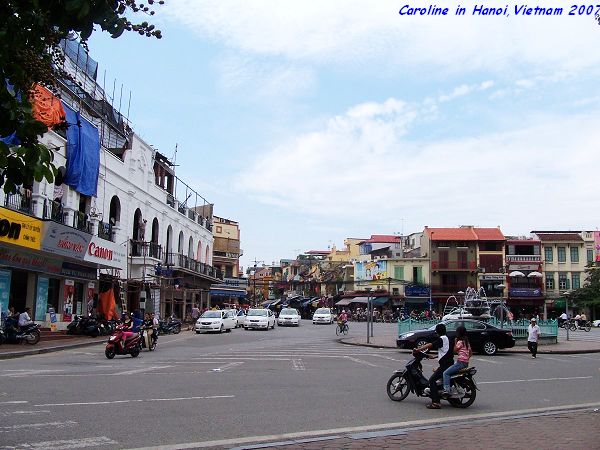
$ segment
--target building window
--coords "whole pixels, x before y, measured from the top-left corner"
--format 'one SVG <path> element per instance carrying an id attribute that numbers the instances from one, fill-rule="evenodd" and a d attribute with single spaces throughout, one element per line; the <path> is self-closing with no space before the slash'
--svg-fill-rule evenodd
<path id="1" fill-rule="evenodd" d="M 553 262 L 553 248 L 551 247 L 544 247 L 545 257 L 545 262 Z"/>
<path id="2" fill-rule="evenodd" d="M 588 249 L 587 252 L 587 263 L 590 263 L 594 261 L 594 250 L 592 249 Z"/>
<path id="3" fill-rule="evenodd" d="M 402 266 L 395 266 L 394 269 L 394 278 L 397 280 L 404 280 L 404 267 Z"/>
<path id="4" fill-rule="evenodd" d="M 423 283 L 422 268 L 423 267 L 413 267 L 413 282 L 416 283 L 421 284 Z"/>
<path id="5" fill-rule="evenodd" d="M 567 276 L 567 273 L 561 272 L 563 273 L 559 273 L 559 278 L 558 282 L 559 286 L 559 290 L 564 290 L 569 289 L 569 280 Z"/>
<path id="6" fill-rule="evenodd" d="M 566 262 L 566 248 L 564 247 L 557 247 L 557 259 L 559 263 L 563 263 Z"/>
<path id="7" fill-rule="evenodd" d="M 581 287 L 580 284 L 580 274 L 578 273 L 573 273 L 572 276 L 572 288 L 574 289 L 578 289 Z"/>
<path id="8" fill-rule="evenodd" d="M 554 282 L 554 273 L 550 272 L 547 272 L 546 275 L 546 290 L 553 290 L 555 289 Z"/>
<path id="9" fill-rule="evenodd" d="M 571 262 L 576 263 L 580 262 L 579 261 L 579 251 L 578 247 L 571 247 L 570 250 Z"/>

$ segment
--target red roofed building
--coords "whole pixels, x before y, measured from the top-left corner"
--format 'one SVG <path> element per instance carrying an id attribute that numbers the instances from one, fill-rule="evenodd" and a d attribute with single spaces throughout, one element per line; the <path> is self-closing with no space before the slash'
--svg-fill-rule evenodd
<path id="1" fill-rule="evenodd" d="M 449 296 L 470 287 L 477 289 L 484 287 L 488 296 L 502 296 L 504 288 L 496 288 L 504 282 L 504 244 L 506 239 L 499 228 L 479 228 L 471 226 L 464 226 L 456 228 L 433 228 L 425 227 L 421 244 L 423 253 L 430 258 L 431 282 L 433 307 L 439 311 L 443 308 Z"/>

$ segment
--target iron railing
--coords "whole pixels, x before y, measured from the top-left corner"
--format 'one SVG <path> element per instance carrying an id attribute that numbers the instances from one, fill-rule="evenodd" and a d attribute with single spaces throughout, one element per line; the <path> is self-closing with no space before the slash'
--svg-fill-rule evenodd
<path id="1" fill-rule="evenodd" d="M 57 201 L 52 201 L 45 198 L 43 208 L 43 219 L 49 219 L 55 222 L 60 223 L 64 223 L 65 213 L 64 215 L 63 207 L 61 203 Z"/>
<path id="2" fill-rule="evenodd" d="M 73 227 L 79 230 L 84 231 L 91 234 L 91 224 L 88 217 L 85 213 L 81 212 L 77 212 L 74 214 L 73 223 Z"/>
<path id="3" fill-rule="evenodd" d="M 216 278 L 223 278 L 220 270 L 208 264 L 200 262 L 183 254 L 170 252 L 165 255 L 165 265 L 174 269 L 183 268 L 197 273 L 202 274 Z"/>
<path id="4" fill-rule="evenodd" d="M 145 257 L 152 258 L 160 260 L 162 259 L 162 248 L 160 244 L 153 242 L 146 242 L 134 240 L 130 240 L 130 256 L 135 257 Z"/>
<path id="5" fill-rule="evenodd" d="M 110 223 L 106 223 L 102 221 L 100 221 L 98 227 L 98 236 L 103 239 L 110 241 L 114 241 L 112 226 Z"/>
<path id="6" fill-rule="evenodd" d="M 10 209 L 32 215 L 33 213 L 31 195 L 31 191 L 26 189 L 21 192 L 9 194 L 6 195 L 5 202 L 5 206 Z"/>

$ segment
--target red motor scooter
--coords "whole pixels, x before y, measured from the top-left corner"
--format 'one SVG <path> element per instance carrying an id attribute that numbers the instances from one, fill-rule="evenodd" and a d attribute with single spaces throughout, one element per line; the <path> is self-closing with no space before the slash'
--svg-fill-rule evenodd
<path id="1" fill-rule="evenodd" d="M 133 357 L 137 357 L 141 351 L 142 345 L 141 337 L 139 333 L 135 333 L 123 342 L 123 335 L 125 328 L 122 324 L 116 327 L 115 333 L 109 337 L 109 339 L 105 349 L 105 356 L 109 359 L 113 359 L 117 355 L 125 355 L 129 354 Z"/>

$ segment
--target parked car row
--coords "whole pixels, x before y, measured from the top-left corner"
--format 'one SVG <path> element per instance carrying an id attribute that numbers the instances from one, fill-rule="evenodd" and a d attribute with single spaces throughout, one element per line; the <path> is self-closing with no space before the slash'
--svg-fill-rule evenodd
<path id="1" fill-rule="evenodd" d="M 195 324 L 195 330 L 197 334 L 204 332 L 229 332 L 235 328 L 242 327 L 247 330 L 250 329 L 274 329 L 275 325 L 275 315 L 271 310 L 262 308 L 254 308 L 247 311 L 230 309 L 222 310 L 209 310 L 204 312 L 197 320 Z"/>

